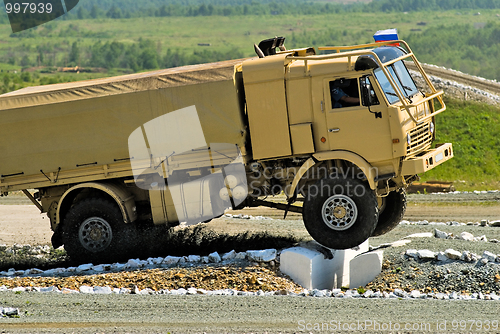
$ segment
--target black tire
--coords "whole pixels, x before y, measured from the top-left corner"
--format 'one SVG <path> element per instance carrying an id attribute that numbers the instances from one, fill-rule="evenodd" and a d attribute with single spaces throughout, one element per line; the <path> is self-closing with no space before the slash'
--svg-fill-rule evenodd
<path id="1" fill-rule="evenodd" d="M 379 219 L 375 230 L 372 236 L 379 236 L 387 233 L 394 229 L 401 221 L 406 211 L 407 203 L 406 189 L 402 189 L 398 191 L 392 191 L 385 199 L 385 204 L 382 209 L 379 215 Z"/>
<path id="2" fill-rule="evenodd" d="M 125 224 L 121 213 L 116 204 L 106 199 L 100 198 L 89 198 L 81 201 L 73 205 L 64 219 L 62 238 L 64 243 L 64 247 L 67 253 L 73 260 L 95 262 L 117 260 L 126 257 L 126 250 L 132 248 L 134 241 L 134 233 L 133 224 Z"/>
<path id="3" fill-rule="evenodd" d="M 322 179 L 315 184 L 316 189 L 311 188 L 304 203 L 303 216 L 305 227 L 314 240 L 325 247 L 335 249 L 346 249 L 358 246 L 370 237 L 375 229 L 378 218 L 378 207 L 375 193 L 368 187 L 366 183 L 356 179 Z M 339 211 L 332 210 L 334 208 Z"/>

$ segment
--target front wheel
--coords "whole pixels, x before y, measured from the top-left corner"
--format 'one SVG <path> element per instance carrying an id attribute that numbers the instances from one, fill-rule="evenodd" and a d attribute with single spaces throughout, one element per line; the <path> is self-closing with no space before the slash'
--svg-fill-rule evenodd
<path id="1" fill-rule="evenodd" d="M 64 220 L 62 237 L 67 254 L 73 259 L 80 261 L 99 261 L 117 259 L 123 256 L 125 251 L 131 244 L 132 235 L 131 226 L 126 226 L 121 213 L 117 206 L 112 202 L 102 198 L 90 198 L 74 204 L 69 211 Z"/>
<path id="2" fill-rule="evenodd" d="M 308 189 L 308 195 L 304 203 L 303 216 L 305 227 L 314 240 L 326 247 L 334 249 L 348 249 L 359 245 L 369 238 L 375 229 L 378 218 L 378 207 L 375 193 L 362 181 L 355 179 L 322 179 Z"/>

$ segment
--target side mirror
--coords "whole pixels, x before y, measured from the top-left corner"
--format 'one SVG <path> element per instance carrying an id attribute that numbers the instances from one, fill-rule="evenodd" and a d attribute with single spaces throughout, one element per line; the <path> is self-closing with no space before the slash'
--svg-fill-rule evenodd
<path id="1" fill-rule="evenodd" d="M 361 95 L 362 105 L 365 106 L 369 107 L 373 104 L 371 92 L 371 86 L 366 76 L 365 76 L 360 79 L 361 93 Z"/>

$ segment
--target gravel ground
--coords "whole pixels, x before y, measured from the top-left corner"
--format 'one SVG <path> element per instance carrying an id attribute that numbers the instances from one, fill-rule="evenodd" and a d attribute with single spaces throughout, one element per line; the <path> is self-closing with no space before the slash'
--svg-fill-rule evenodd
<path id="1" fill-rule="evenodd" d="M 3 304 L 17 307 L 21 307 L 22 315 L 19 319 L 0 319 L 1 327 L 4 333 L 206 333 L 390 333 L 473 333 L 498 332 L 498 322 L 495 331 L 493 321 L 498 320 L 498 307 L 492 307 L 489 301 L 398 300 L 310 298 L 284 296 L 264 297 L 184 296 L 102 295 L 71 295 L 32 293 L 2 293 L 0 299 Z M 355 324 L 354 330 L 337 330 L 332 326 L 339 323 Z M 381 330 L 374 327 L 376 321 L 379 327 L 398 324 L 401 330 Z M 465 330 L 459 327 L 457 320 L 469 321 Z M 362 324 L 372 322 L 372 327 L 357 328 L 358 321 Z M 316 324 L 327 324 L 328 327 L 314 329 Z M 484 330 L 488 321 L 491 330 Z M 471 320 L 475 326 L 470 330 Z M 481 320 L 482 330 L 478 329 Z"/>
<path id="2" fill-rule="evenodd" d="M 313 324 L 335 321 L 347 322 L 362 320 L 404 324 L 430 323 L 431 330 L 410 330 L 388 331 L 404 333 L 439 332 L 485 332 L 475 327 L 470 330 L 452 326 L 452 320 L 480 320 L 484 322 L 498 320 L 498 307 L 495 301 L 466 301 L 374 299 L 352 299 L 276 296 L 259 297 L 255 296 L 194 296 L 65 294 L 12 291 L 0 293 L 0 306 L 20 308 L 20 319 L 0 319 L 0 328 L 6 333 L 161 333 L 169 331 L 173 333 L 229 332 L 242 333 L 259 332 L 280 333 L 338 332 L 332 327 L 317 331 Z M 479 267 L 475 263 L 423 261 L 405 256 L 407 249 L 426 249 L 436 252 L 447 250 L 468 251 L 481 255 L 486 250 L 500 255 L 500 244 L 489 242 L 439 239 L 433 238 L 409 238 L 412 242 L 402 247 L 384 249 L 384 272 L 368 288 L 381 289 L 390 293 L 399 288 L 406 292 L 417 289 L 423 293 L 434 292 L 461 291 L 488 293 L 499 292 L 496 276 L 498 265 L 490 264 Z M 231 280 L 239 290 L 257 291 L 256 283 L 274 282 L 273 290 L 297 291 L 297 286 L 269 267 L 247 265 L 222 268 L 217 266 L 181 267 L 132 271 L 118 273 L 61 277 L 47 277 L 36 280 L 28 278 L 2 281 L 1 285 L 16 285 L 53 286 L 75 289 L 79 286 L 105 286 L 144 290 L 188 288 L 195 285 L 207 289 L 230 287 Z M 471 194 L 431 195 L 411 195 L 408 213 L 419 220 L 428 219 L 431 223 L 433 213 L 441 213 L 450 220 L 480 222 L 488 212 L 490 221 L 500 217 L 499 205 L 495 204 L 497 194 Z M 285 230 L 299 240 L 309 238 L 300 219 L 253 220 L 220 218 L 205 226 L 212 245 L 216 245 L 227 237 L 248 230 L 251 234 L 265 232 L 270 238 L 266 240 L 268 247 L 273 247 L 273 236 L 282 235 Z M 401 225 L 390 233 L 370 240 L 372 246 L 395 241 L 412 234 L 426 232 L 433 233 L 435 228 L 457 235 L 465 231 L 477 236 L 485 235 L 488 240 L 500 238 L 500 227 L 433 225 Z M 251 214 L 256 216 L 270 211 L 264 208 L 252 208 Z M 67 266 L 64 258 L 60 258 L 53 266 Z M 437 321 L 447 321 L 446 328 L 438 330 Z M 234 244 L 219 243 L 229 251 Z M 364 332 L 386 332 L 367 328 Z M 225 233 L 226 237 L 219 239 L 212 237 Z M 480 199 L 472 204 L 467 203 L 473 198 Z"/>

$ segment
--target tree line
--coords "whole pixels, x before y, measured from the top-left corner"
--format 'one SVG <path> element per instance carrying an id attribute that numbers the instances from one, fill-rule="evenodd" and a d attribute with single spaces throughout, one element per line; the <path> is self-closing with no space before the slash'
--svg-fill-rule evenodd
<path id="1" fill-rule="evenodd" d="M 92 19 L 107 18 L 115 19 L 145 17 L 169 17 L 212 16 L 259 15 L 312 15 L 349 12 L 398 12 L 444 10 L 458 10 L 471 9 L 475 10 L 500 8 L 500 0 L 377 0 L 367 3 L 356 2 L 347 4 L 305 0 L 220 0 L 188 0 L 184 1 L 158 0 L 139 1 L 133 0 L 88 0 L 79 2 L 76 8 L 60 18 L 62 20 Z M 0 23 L 7 23 L 8 19 L 5 13 L 0 16 Z"/>

